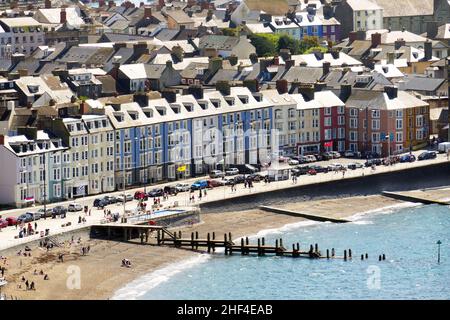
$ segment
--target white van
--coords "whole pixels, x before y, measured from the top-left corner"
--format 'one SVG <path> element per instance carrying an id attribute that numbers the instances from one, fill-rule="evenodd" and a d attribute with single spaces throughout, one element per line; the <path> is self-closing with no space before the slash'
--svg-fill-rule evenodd
<path id="1" fill-rule="evenodd" d="M 450 148 L 450 142 L 441 142 L 443 143 L 439 143 L 438 148 L 439 153 L 447 153 Z"/>

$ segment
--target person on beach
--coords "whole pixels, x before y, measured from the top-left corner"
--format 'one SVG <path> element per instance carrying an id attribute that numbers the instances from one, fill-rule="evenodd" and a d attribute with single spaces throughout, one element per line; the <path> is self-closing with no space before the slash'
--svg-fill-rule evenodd
<path id="1" fill-rule="evenodd" d="M 45 274 L 44 279 L 45 280 L 49 280 L 49 278 L 48 274 Z"/>
<path id="2" fill-rule="evenodd" d="M 29 283 L 27 279 L 25 282 L 26 290 L 29 290 Z"/>

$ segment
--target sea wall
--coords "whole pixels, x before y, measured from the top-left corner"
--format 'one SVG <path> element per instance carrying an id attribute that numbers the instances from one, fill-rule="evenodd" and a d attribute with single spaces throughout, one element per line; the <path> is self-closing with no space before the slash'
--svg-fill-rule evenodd
<path id="1" fill-rule="evenodd" d="M 370 174 L 363 177 L 359 177 L 344 179 L 339 179 L 340 175 L 336 177 L 336 181 L 331 181 L 306 185 L 301 185 L 287 189 L 283 189 L 253 194 L 249 194 L 229 199 L 223 199 L 212 202 L 205 203 L 200 205 L 202 214 L 209 213 L 219 213 L 225 211 L 234 211 L 254 209 L 259 206 L 269 206 L 291 202 L 329 198 L 371 195 L 380 194 L 384 191 L 405 191 L 446 186 L 450 186 L 450 167 L 449 163 L 441 163 L 433 165 L 413 168 L 397 171 L 375 174 Z"/>

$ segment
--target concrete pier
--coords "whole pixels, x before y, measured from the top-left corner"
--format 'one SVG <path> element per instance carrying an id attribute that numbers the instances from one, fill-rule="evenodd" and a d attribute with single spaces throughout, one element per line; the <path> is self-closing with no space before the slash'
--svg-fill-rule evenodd
<path id="1" fill-rule="evenodd" d="M 387 197 L 399 200 L 419 203 L 428 204 L 450 205 L 450 201 L 444 201 L 437 199 L 433 193 L 429 191 L 421 190 L 416 191 L 402 192 L 394 192 L 382 191 L 382 195 Z M 450 189 L 448 195 L 450 198 Z"/>
<path id="2" fill-rule="evenodd" d="M 310 220 L 325 222 L 328 221 L 336 223 L 344 223 L 349 222 L 348 220 L 336 218 L 332 218 L 324 216 L 308 214 L 298 212 L 289 210 L 266 206 L 260 206 L 259 209 L 270 212 L 281 214 L 304 218 Z"/>

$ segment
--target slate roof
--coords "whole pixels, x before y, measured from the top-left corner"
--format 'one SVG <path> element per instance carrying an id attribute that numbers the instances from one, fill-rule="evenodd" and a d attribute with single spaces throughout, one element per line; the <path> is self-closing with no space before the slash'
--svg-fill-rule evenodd
<path id="1" fill-rule="evenodd" d="M 383 17 L 393 17 L 410 16 L 414 16 L 433 15 L 434 11 L 433 5 L 434 1 L 412 0 L 394 0 L 396 1 L 388 0 L 372 0 L 376 3 L 383 8 Z"/>

